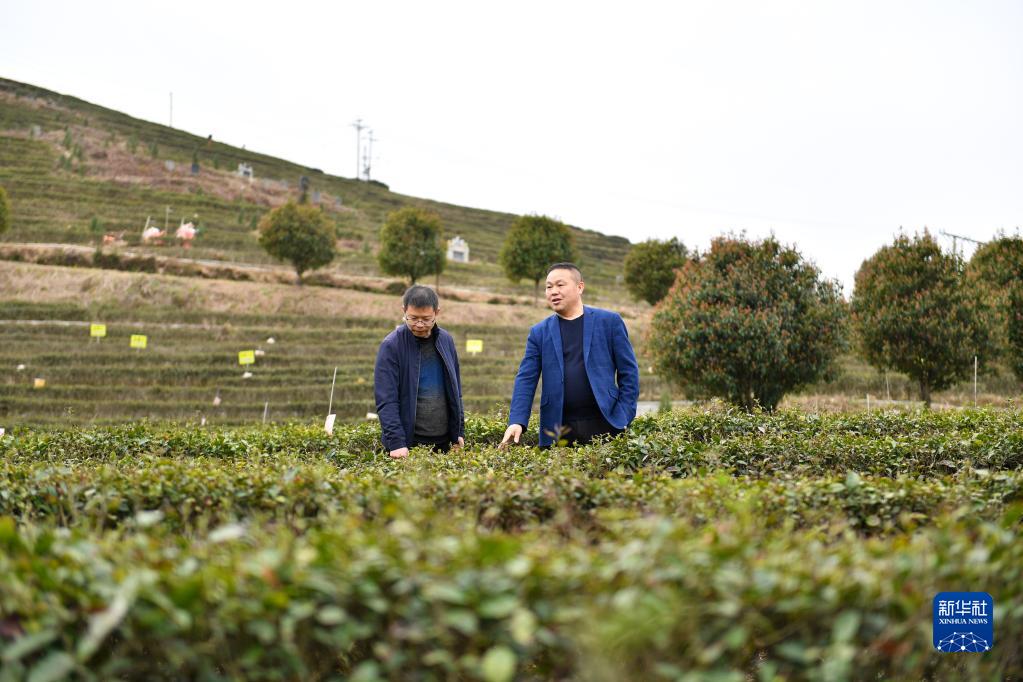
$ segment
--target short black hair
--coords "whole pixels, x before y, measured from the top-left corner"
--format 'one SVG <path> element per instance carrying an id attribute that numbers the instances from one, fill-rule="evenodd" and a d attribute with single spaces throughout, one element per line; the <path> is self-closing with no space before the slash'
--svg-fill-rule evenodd
<path id="1" fill-rule="evenodd" d="M 410 307 L 422 308 L 429 307 L 433 308 L 435 311 L 439 309 L 439 298 L 436 292 L 432 288 L 421 285 L 413 285 L 407 289 L 403 295 L 402 300 L 403 309 Z"/>
<path id="2" fill-rule="evenodd" d="M 566 269 L 574 272 L 576 277 L 577 281 L 582 281 L 582 275 L 580 270 L 574 263 L 568 262 L 560 262 L 551 265 L 548 267 L 546 275 L 548 275 L 553 271 L 559 269 Z"/>

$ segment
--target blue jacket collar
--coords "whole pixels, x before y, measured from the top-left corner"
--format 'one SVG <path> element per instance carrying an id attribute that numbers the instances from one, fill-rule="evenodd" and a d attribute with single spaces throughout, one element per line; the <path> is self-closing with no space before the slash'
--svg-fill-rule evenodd
<path id="1" fill-rule="evenodd" d="M 407 324 L 403 323 L 398 325 L 396 330 L 399 337 L 413 342 L 417 337 L 412 333 Z M 435 324 L 431 331 L 431 336 L 434 338 L 438 338 L 443 330 L 439 326 Z"/>

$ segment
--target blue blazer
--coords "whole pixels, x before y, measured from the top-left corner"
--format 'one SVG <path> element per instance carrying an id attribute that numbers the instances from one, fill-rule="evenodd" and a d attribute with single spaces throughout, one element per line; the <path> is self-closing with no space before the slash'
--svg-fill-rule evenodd
<path id="1" fill-rule="evenodd" d="M 420 369 L 419 350 L 415 337 L 406 325 L 402 324 L 385 337 L 379 348 L 374 371 L 374 389 L 377 412 L 381 427 L 381 440 L 388 451 L 411 446 L 413 441 Z M 445 383 L 449 409 L 449 434 L 452 441 L 464 436 L 464 415 L 459 363 L 454 340 L 447 331 L 437 326 L 433 332 L 436 336 L 436 349 L 445 370 Z"/>
<path id="2" fill-rule="evenodd" d="M 636 358 L 624 322 L 618 313 L 584 305 L 583 340 L 584 363 L 591 388 L 603 416 L 614 428 L 625 429 L 635 418 L 639 393 L 639 373 Z M 525 353 L 516 376 L 510 409 L 509 424 L 520 424 L 525 428 L 528 423 L 538 380 L 543 375 L 540 406 L 540 445 L 545 446 L 553 443 L 553 435 L 561 424 L 564 399 L 564 360 L 558 315 L 552 315 L 531 328 L 527 339 Z"/>

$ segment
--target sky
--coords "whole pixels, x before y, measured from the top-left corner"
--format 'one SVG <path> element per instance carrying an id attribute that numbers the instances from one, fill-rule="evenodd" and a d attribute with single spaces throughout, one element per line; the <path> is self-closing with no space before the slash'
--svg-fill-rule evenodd
<path id="1" fill-rule="evenodd" d="M 859 264 L 901 231 L 911 234 L 926 227 L 951 248 L 942 231 L 982 240 L 1023 225 L 1023 2 L 934 0 L 630 2 L 303 2 L 34 2 L 7 2 L 0 34 L 0 75 L 74 96 L 151 121 L 169 123 L 169 93 L 173 93 L 173 126 L 351 178 L 356 172 L 356 119 L 373 127 L 372 176 L 404 194 L 494 210 L 552 215 L 574 225 L 639 240 L 674 237 L 703 251 L 718 234 L 775 235 L 850 289 Z"/>

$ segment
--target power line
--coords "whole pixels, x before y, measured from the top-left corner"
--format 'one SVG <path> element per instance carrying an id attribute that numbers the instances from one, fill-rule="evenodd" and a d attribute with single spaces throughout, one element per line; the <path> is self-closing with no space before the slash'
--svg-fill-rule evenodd
<path id="1" fill-rule="evenodd" d="M 979 246 L 985 244 L 986 242 L 974 239 L 970 237 L 959 235 L 942 230 L 938 233 L 944 236 L 952 238 L 953 242 L 952 249 L 953 253 L 958 253 L 957 246 L 957 240 L 961 240 L 974 243 Z"/>
<path id="2" fill-rule="evenodd" d="M 367 128 L 368 134 L 367 140 L 368 146 L 367 152 L 364 158 L 364 174 L 367 181 L 371 180 L 371 167 L 373 159 L 373 154 L 372 150 L 374 142 L 379 141 L 379 138 L 375 137 L 371 128 Z"/>

